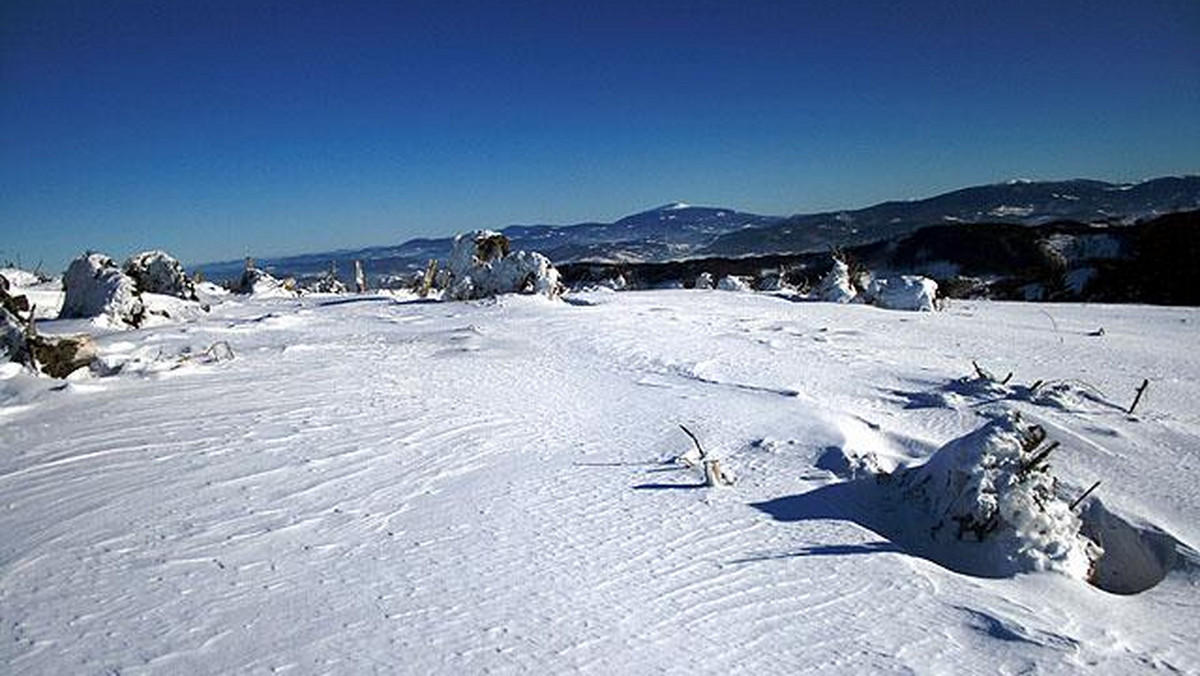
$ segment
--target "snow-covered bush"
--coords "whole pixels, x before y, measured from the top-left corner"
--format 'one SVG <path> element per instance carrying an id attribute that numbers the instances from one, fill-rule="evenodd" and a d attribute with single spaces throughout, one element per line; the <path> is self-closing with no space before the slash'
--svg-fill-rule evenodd
<path id="1" fill-rule="evenodd" d="M 846 303 L 852 302 L 858 294 L 852 281 L 849 266 L 841 259 L 835 258 L 831 269 L 821 280 L 816 290 L 817 299 L 827 302 Z"/>
<path id="2" fill-rule="evenodd" d="M 37 273 L 11 267 L 0 268 L 0 277 L 6 278 L 9 283 L 16 287 L 31 287 L 46 282 L 47 278 Z"/>
<path id="3" fill-rule="evenodd" d="M 707 272 L 702 272 L 697 277 L 694 283 L 694 288 L 705 290 L 713 289 L 715 286 L 714 280 L 712 274 Z"/>
<path id="4" fill-rule="evenodd" d="M 906 471 L 899 477 L 904 497 L 919 506 L 930 526 L 928 531 L 935 541 L 947 547 L 971 547 L 990 572 L 999 575 L 1038 570 L 1056 570 L 1085 579 L 1102 550 L 1081 533 L 1081 520 L 1056 493 L 1056 483 L 1048 468 L 1048 451 L 1040 446 L 1046 435 L 1039 427 L 1024 423 L 1014 411 L 992 420 L 979 429 L 944 445 L 923 465 Z"/>
<path id="5" fill-rule="evenodd" d="M 717 289 L 728 291 L 749 291 L 752 287 L 743 279 L 733 275 L 727 275 L 718 280 Z"/>
<path id="6" fill-rule="evenodd" d="M 305 288 L 310 291 L 318 293 L 343 294 L 348 293 L 348 286 L 337 277 L 336 268 L 332 266 L 312 283 Z"/>
<path id="7" fill-rule="evenodd" d="M 279 280 L 263 270 L 249 265 L 243 272 L 242 276 L 230 289 L 233 293 L 246 295 L 267 296 L 295 296 L 294 279 Z"/>
<path id="8" fill-rule="evenodd" d="M 451 277 L 446 296 L 449 300 L 470 300 L 510 293 L 538 294 L 554 298 L 562 293 L 559 273 L 548 258 L 539 253 L 522 251 L 510 253 L 508 237 L 496 232 L 481 230 L 457 235 L 447 265 Z"/>
<path id="9" fill-rule="evenodd" d="M 938 285 L 934 280 L 925 277 L 904 275 L 899 277 L 874 279 L 871 284 L 869 294 L 872 304 L 885 309 L 917 311 L 934 311 Z"/>
<path id="10" fill-rule="evenodd" d="M 759 281 L 756 288 L 760 291 L 769 292 L 793 292 L 798 289 L 787 282 L 785 276 L 782 272 L 773 272 L 764 275 Z"/>
<path id="11" fill-rule="evenodd" d="M 181 263 L 176 259 L 165 252 L 156 250 L 138 253 L 127 260 L 124 265 L 124 273 L 133 279 L 140 293 L 151 293 L 172 296 L 188 300 L 197 300 L 194 283 L 187 275 Z"/>
<path id="12" fill-rule="evenodd" d="M 606 287 L 615 291 L 619 291 L 626 290 L 629 285 L 627 280 L 624 275 L 618 273 L 614 277 L 601 281 L 600 286 Z"/>
<path id="13" fill-rule="evenodd" d="M 84 254 L 70 263 L 63 279 L 65 296 L 59 316 L 63 318 L 103 318 L 113 327 L 139 326 L 145 317 L 145 307 L 135 281 L 123 272 L 110 257 L 98 253 Z"/>

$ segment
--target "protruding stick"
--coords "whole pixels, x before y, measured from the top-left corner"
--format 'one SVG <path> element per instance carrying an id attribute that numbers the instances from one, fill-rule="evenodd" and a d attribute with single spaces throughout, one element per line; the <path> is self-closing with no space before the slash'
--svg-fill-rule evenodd
<path id="1" fill-rule="evenodd" d="M 1077 506 L 1097 488 L 1101 485 L 1101 481 L 1098 480 L 1080 496 L 1069 505 L 1069 510 L 1073 511 Z"/>
<path id="2" fill-rule="evenodd" d="M 1135 398 L 1128 411 L 1129 414 L 1132 415 L 1149 383 L 1148 379 L 1144 379 L 1142 384 L 1137 390 Z"/>

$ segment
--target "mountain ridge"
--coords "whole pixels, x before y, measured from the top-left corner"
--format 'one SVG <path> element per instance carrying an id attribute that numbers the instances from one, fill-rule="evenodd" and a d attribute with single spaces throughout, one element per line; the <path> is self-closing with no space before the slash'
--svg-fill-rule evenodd
<path id="1" fill-rule="evenodd" d="M 740 256 L 799 253 L 893 239 L 929 225 L 1000 222 L 1034 226 L 1060 220 L 1121 225 L 1167 213 L 1200 208 L 1200 175 L 1158 177 L 1134 183 L 1113 183 L 1086 178 L 1054 181 L 1016 180 L 961 188 L 925 198 L 886 201 L 863 208 L 779 216 L 752 213 L 730 208 L 671 202 L 606 223 L 594 221 L 563 225 L 510 225 L 499 230 L 511 239 L 514 248 L 539 251 L 558 264 L 574 262 L 629 263 L 660 262 L 710 256 Z M 448 253 L 453 237 L 411 239 L 399 244 L 260 259 L 259 264 L 280 274 L 303 277 L 327 270 L 331 263 L 348 273 L 352 259 L 364 260 L 372 276 L 404 275 L 422 268 L 430 258 L 442 259 Z M 221 279 L 239 274 L 244 262 L 237 260 L 196 265 L 210 278 Z"/>

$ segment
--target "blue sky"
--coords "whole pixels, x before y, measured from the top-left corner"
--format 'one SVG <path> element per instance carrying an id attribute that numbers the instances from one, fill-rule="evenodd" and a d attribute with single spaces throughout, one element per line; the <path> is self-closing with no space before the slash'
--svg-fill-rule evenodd
<path id="1" fill-rule="evenodd" d="M 675 200 L 777 214 L 855 207 L 1017 177 L 1127 180 L 1200 171 L 1200 3 L 1194 0 L 1006 2 L 480 2 L 337 2 L 6 0 L 0 3 L 0 257 L 57 269 L 86 248 L 122 258 L 141 248 L 165 248 L 189 263 L 377 245 L 478 227 L 605 220 Z"/>

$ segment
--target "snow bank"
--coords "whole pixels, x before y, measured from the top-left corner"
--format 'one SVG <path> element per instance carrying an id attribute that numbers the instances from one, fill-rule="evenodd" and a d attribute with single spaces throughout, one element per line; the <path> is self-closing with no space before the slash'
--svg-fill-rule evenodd
<path id="1" fill-rule="evenodd" d="M 508 237 L 486 229 L 457 235 L 447 265 L 452 278 L 447 294 L 450 300 L 467 300 L 490 297 L 508 293 L 538 294 L 553 298 L 562 293 L 559 273 L 545 256 L 539 253 L 522 251 L 510 253 Z"/>
<path id="2" fill-rule="evenodd" d="M 934 280 L 921 276 L 904 275 L 899 277 L 876 279 L 871 282 L 870 295 L 872 304 L 885 309 L 916 311 L 934 311 L 938 285 Z"/>
<path id="3" fill-rule="evenodd" d="M 123 272 L 110 257 L 98 253 L 89 253 L 73 260 L 64 275 L 63 282 L 65 296 L 60 314 L 60 318 L 99 318 L 113 328 L 137 327 L 141 324 L 145 314 L 145 308 L 135 281 Z"/>
<path id="4" fill-rule="evenodd" d="M 1047 468 L 1045 456 L 1038 460 L 1045 434 L 1041 428 L 1023 423 L 1018 414 L 1009 412 L 989 422 L 984 426 L 941 447 L 924 465 L 904 472 L 901 479 L 904 497 L 920 506 L 930 525 L 929 533 L 938 543 L 951 547 L 976 547 L 992 573 L 1002 576 L 1024 571 L 1057 570 L 1081 579 L 1088 578 L 1093 563 L 1102 553 L 1102 549 L 1081 534 L 1081 520 L 1056 493 L 1056 483 Z"/>
<path id="5" fill-rule="evenodd" d="M 183 266 L 179 261 L 163 251 L 156 250 L 141 252 L 131 257 L 124 263 L 124 273 L 133 279 L 140 293 L 152 293 L 177 297 L 187 300 L 197 300 L 194 283 L 189 279 Z"/>

